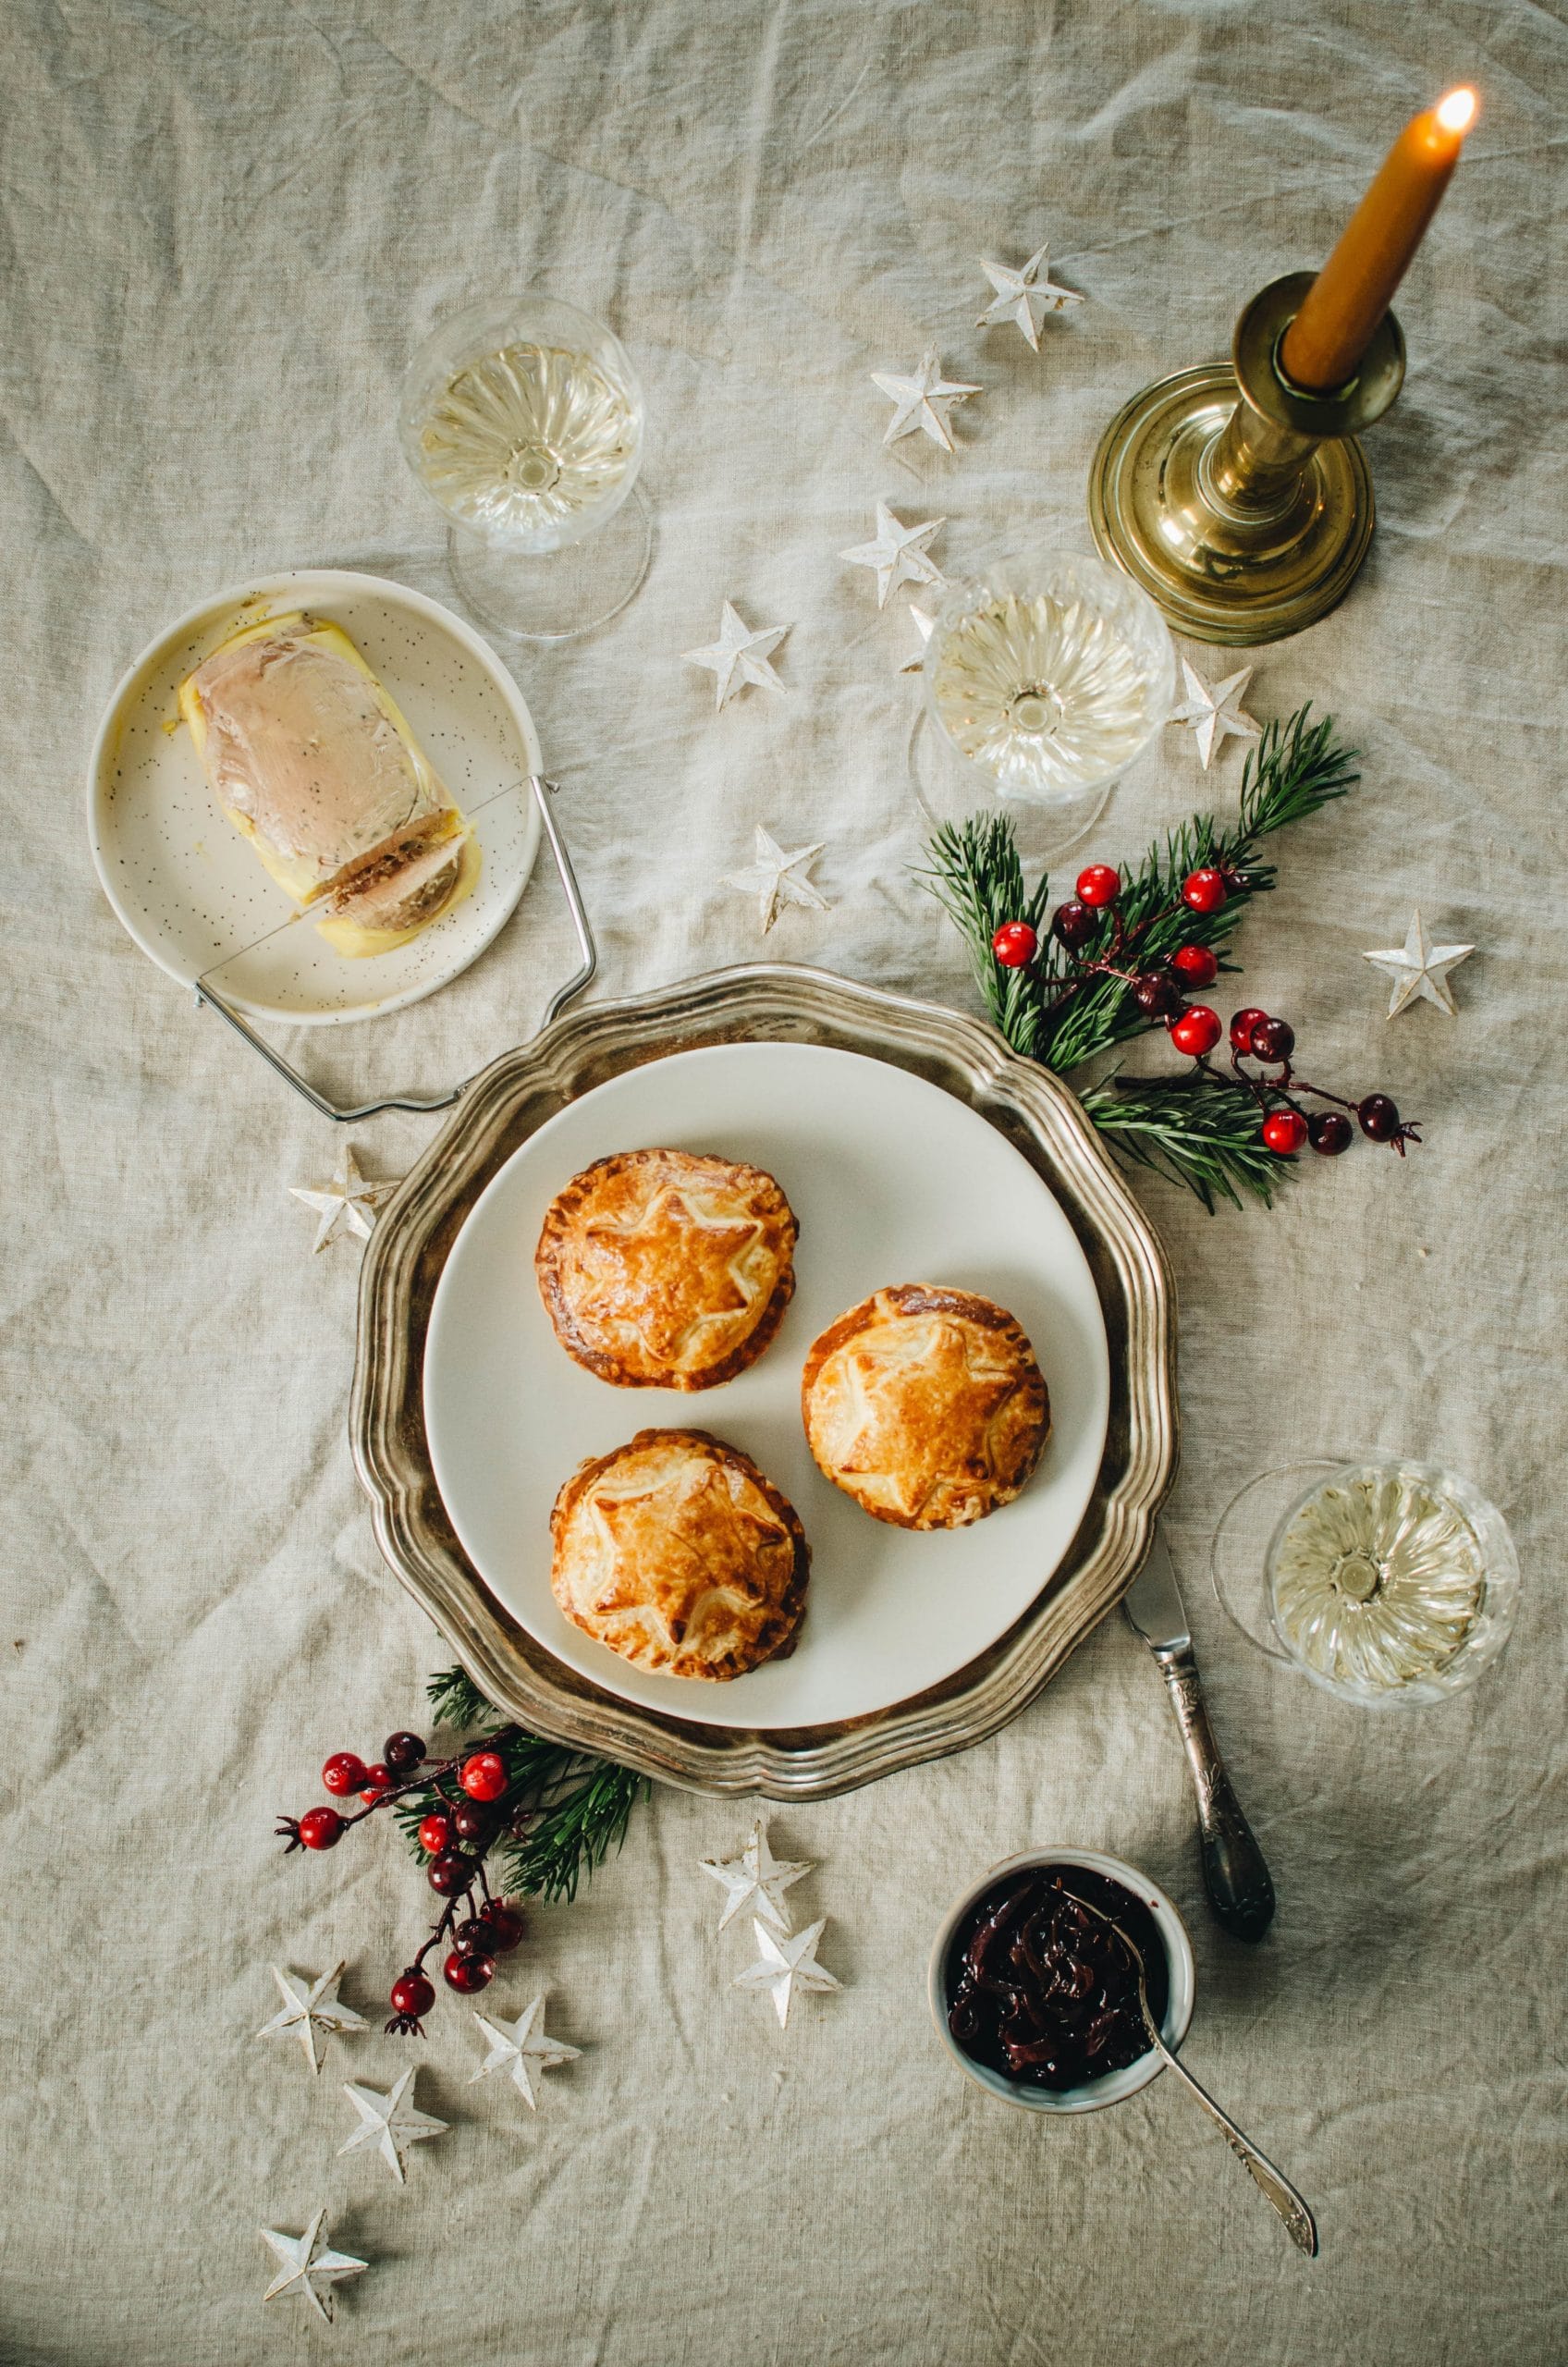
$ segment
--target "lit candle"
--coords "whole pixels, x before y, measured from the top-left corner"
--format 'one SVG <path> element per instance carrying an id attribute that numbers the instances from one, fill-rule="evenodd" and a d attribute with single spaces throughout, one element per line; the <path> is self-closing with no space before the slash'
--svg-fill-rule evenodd
<path id="1" fill-rule="evenodd" d="M 1287 379 L 1309 391 L 1330 392 L 1353 378 L 1370 339 L 1385 315 L 1447 186 L 1477 107 L 1475 92 L 1461 88 L 1413 119 L 1396 141 L 1341 237 L 1310 289 L 1283 339 L 1279 361 Z"/>

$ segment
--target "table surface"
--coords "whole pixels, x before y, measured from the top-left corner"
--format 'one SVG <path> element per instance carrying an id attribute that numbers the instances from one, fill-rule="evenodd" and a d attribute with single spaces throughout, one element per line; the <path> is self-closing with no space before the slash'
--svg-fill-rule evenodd
<path id="1" fill-rule="evenodd" d="M 1560 214 L 1567 35 L 1559 10 L 631 0 L 522 10 L 486 0 L 15 0 L 5 138 L 3 544 L 14 562 L 2 733 L 9 1119 L 5 1134 L 6 2005 L 0 2020 L 0 2356 L 79 2363 L 313 2360 L 322 2334 L 296 2301 L 263 2310 L 263 2225 L 299 2229 L 321 2203 L 337 2239 L 374 2263 L 343 2300 L 333 2339 L 380 2362 L 1540 2362 L 1565 2350 L 1561 1263 L 1551 1196 L 1564 1112 Z M 423 1891 L 389 1836 L 283 1860 L 272 1813 L 314 1796 L 328 1750 L 421 1722 L 422 1683 L 447 1656 L 379 1560 L 344 1435 L 356 1251 L 311 1256 L 312 1220 L 285 1188 L 328 1170 L 338 1141 L 118 928 L 89 864 L 80 806 L 94 724 L 121 667 L 165 619 L 225 583 L 289 564 L 379 570 L 449 597 L 435 514 L 405 473 L 393 426 L 399 374 L 441 313 L 497 284 L 537 280 L 608 318 L 647 383 L 654 568 L 611 630 L 580 646 L 520 658 L 617 995 L 758 952 L 754 907 L 723 883 L 766 822 L 788 844 L 820 840 L 827 914 L 789 913 L 767 952 L 971 1007 L 957 944 L 913 877 L 907 629 L 835 555 L 866 536 L 876 498 L 944 516 L 951 566 L 1003 547 L 1083 546 L 1086 465 L 1104 422 L 1156 374 L 1223 350 L 1239 303 L 1265 279 L 1323 255 L 1391 134 L 1419 104 L 1471 75 L 1481 126 L 1400 302 L 1413 365 L 1398 410 L 1375 433 L 1381 522 L 1344 608 L 1256 666 L 1263 716 L 1311 696 L 1364 753 L 1355 799 L 1283 846 L 1280 889 L 1245 929 L 1249 992 L 1290 1013 L 1314 1068 L 1378 1086 L 1427 1122 L 1403 1167 L 1365 1149 L 1292 1181 L 1274 1212 L 1207 1216 L 1148 1184 L 1179 1277 L 1186 1464 L 1170 1510 L 1212 1704 L 1275 1871 L 1277 1923 L 1252 1953 L 1227 1942 L 1202 1906 L 1183 1765 L 1162 1690 L 1141 1645 L 1113 1619 L 984 1748 L 855 1796 L 778 1815 L 778 1852 L 820 1861 L 793 1899 L 844 1993 L 805 2002 L 786 2038 L 746 1994 L 703 1857 L 739 1848 L 746 1808 L 664 1793 L 575 1907 L 534 1915 L 495 2001 L 515 2012 L 540 1985 L 554 2030 L 582 2047 L 531 2118 L 447 2000 L 421 2054 L 420 2101 L 454 2125 L 411 2158 L 405 2189 L 367 2152 L 336 2158 L 353 2118 L 339 2081 L 387 2083 L 410 2055 L 379 2030 L 334 2044 L 322 2076 L 252 2034 L 276 2008 L 268 1962 L 321 1971 L 372 2017 L 422 1925 Z M 924 2017 L 929 1934 L 958 1883 L 1011 1850 L 1050 1840 L 1111 1847 L 1148 1870 L 1188 1913 L 1198 1961 L 1196 2071 L 1300 2182 L 1322 2226 L 1323 2257 L 1296 2257 L 1236 2165 L 1171 2081 L 1063 2128 L 1011 2114 L 970 2088 L 938 2052 Z M 1260 1466 L 1339 1444 L 1446 1458 L 1490 1491 L 1517 1535 L 1525 1588 L 1509 1655 L 1475 1693 L 1435 1712 L 1358 1715 L 1267 1663 L 1227 1625 L 1201 1583 L 1211 1525 L 1231 1490 Z M 284 1040 L 334 1092 L 438 1085 L 534 1027 L 571 961 L 554 882 L 542 871 L 496 948 L 433 1002 L 370 1026 Z M 1116 796 L 1095 850 L 1114 860 L 1210 797 L 1233 801 L 1241 757 L 1170 733 Z M 979 257 L 1047 242 L 1084 300 L 1036 357 L 1012 332 L 978 332 Z M 882 446 L 873 371 L 943 360 L 984 383 L 962 452 Z M 1456 978 L 1460 1010 L 1386 1024 L 1364 949 L 1400 941 L 1415 901 L 1441 938 L 1480 949 Z M 775 623 L 788 695 L 713 707 L 680 653 L 713 639 L 724 597 Z M 396 1175 L 430 1122 L 387 1117 L 355 1131 L 367 1171 Z"/>

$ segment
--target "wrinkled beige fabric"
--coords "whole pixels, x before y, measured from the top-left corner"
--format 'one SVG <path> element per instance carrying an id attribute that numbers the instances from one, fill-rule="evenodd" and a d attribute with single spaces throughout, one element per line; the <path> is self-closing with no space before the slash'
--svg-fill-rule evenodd
<path id="1" fill-rule="evenodd" d="M 1561 239 L 1568 35 L 1559 8 L 1393 9 L 1369 0 L 18 0 L 5 12 L 0 541 L 11 560 L 1 717 L 6 821 L 5 1998 L 0 2014 L 0 2357 L 132 2367 L 325 2357 L 296 2301 L 263 2310 L 263 2225 L 297 2229 L 325 2202 L 337 2241 L 374 2267 L 340 2298 L 339 2353 L 411 2367 L 1537 2367 L 1564 2354 Z M 828 1805 L 779 1814 L 778 1853 L 820 1860 L 796 1901 L 844 1983 L 779 2035 L 765 2005 L 727 1986 L 746 1953 L 697 1860 L 744 1838 L 745 1805 L 666 1794 L 571 1910 L 535 1918 L 502 2005 L 549 1990 L 549 2028 L 585 2050 L 550 2075 L 536 2119 L 448 2000 L 423 2054 L 419 2102 L 453 2124 L 398 2188 L 366 2150 L 338 2082 L 386 2085 L 409 2057 L 375 2033 L 333 2044 L 321 2078 L 252 2034 L 276 2008 L 269 1959 L 313 1972 L 347 1957 L 344 1994 L 373 2018 L 424 1911 L 390 1837 L 286 1864 L 271 1814 L 315 1797 L 327 1750 L 421 1723 L 421 1683 L 445 1654 L 379 1559 L 344 1437 L 356 1287 L 351 1246 L 312 1259 L 312 1219 L 285 1195 L 329 1171 L 332 1134 L 130 942 L 101 900 L 86 852 L 80 791 L 97 716 L 122 666 L 169 617 L 222 585 L 293 563 L 377 569 L 449 598 L 438 520 L 408 479 L 393 430 L 398 376 L 442 311 L 533 276 L 608 319 L 646 379 L 658 544 L 645 590 L 598 640 L 520 661 L 604 946 L 601 993 L 757 954 L 754 906 L 721 877 L 749 861 L 753 825 L 824 842 L 825 914 L 790 912 L 766 950 L 969 1007 L 956 944 L 909 872 L 907 629 L 838 558 L 888 498 L 905 518 L 942 515 L 955 570 L 1003 543 L 1083 546 L 1084 472 L 1103 422 L 1149 375 L 1223 350 L 1239 304 L 1263 279 L 1321 256 L 1407 112 L 1473 74 L 1486 110 L 1401 305 L 1413 366 L 1375 440 L 1378 540 L 1352 599 L 1305 637 L 1260 654 L 1252 701 L 1281 714 L 1309 694 L 1365 752 L 1365 787 L 1281 850 L 1280 891 L 1246 924 L 1247 990 L 1297 1024 L 1314 1071 L 1390 1091 L 1427 1122 L 1403 1168 L 1368 1149 L 1300 1176 L 1271 1216 L 1145 1191 L 1179 1279 L 1187 1460 L 1171 1512 L 1215 1715 L 1277 1877 L 1273 1935 L 1256 1954 L 1226 1943 L 1205 1915 L 1176 1733 L 1144 1650 L 1119 1619 L 1006 1734 L 969 1754 Z M 973 2091 L 938 2053 L 925 2019 L 925 1955 L 960 1879 L 1031 1841 L 1109 1846 L 1169 1884 L 1191 1916 L 1201 1992 L 1189 2059 L 1317 2207 L 1324 2255 L 1300 2260 L 1203 2118 L 1167 2080 L 1112 2115 L 1038 2128 Z M 1231 1488 L 1256 1466 L 1335 1443 L 1447 1456 L 1505 1508 L 1526 1591 L 1500 1672 L 1463 1701 L 1408 1718 L 1357 1715 L 1252 1653 L 1200 1585 L 1209 1530 Z M 543 870 L 497 945 L 436 1000 L 370 1026 L 293 1039 L 331 1089 L 435 1085 L 527 1036 L 571 960 L 558 894 Z M 986 393 L 963 408 L 956 461 L 909 442 L 886 452 L 872 369 L 908 369 L 928 341 Z M 1211 792 L 1233 798 L 1240 755 L 1206 780 L 1174 732 L 1116 798 L 1094 850 L 1131 852 Z M 680 653 L 712 640 L 726 595 L 757 625 L 789 620 L 784 701 L 750 695 L 720 714 Z M 1482 950 L 1455 976 L 1461 1012 L 1384 1023 L 1385 985 L 1358 958 L 1401 939 L 1417 899 L 1434 933 Z M 1046 328 L 1038 360 L 1011 331 L 979 333 L 981 254 L 1018 262 L 1044 241 L 1086 302 Z M 356 1132 L 367 1172 L 396 1174 L 430 1137 L 428 1122 L 386 1118 Z"/>

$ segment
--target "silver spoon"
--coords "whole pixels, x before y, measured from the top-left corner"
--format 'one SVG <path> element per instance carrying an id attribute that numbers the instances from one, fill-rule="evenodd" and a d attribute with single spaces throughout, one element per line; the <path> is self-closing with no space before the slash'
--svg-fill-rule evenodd
<path id="1" fill-rule="evenodd" d="M 1180 2061 L 1161 2035 L 1148 2005 L 1145 1965 L 1141 1950 L 1114 1919 L 1074 1894 L 1077 1903 L 1111 1930 L 1126 1947 L 1135 1968 L 1139 2007 L 1153 2048 L 1219 2127 L 1228 2142 L 1282 2220 L 1293 2242 L 1310 2258 L 1318 2255 L 1317 2222 L 1304 2198 L 1277 2167 L 1246 2137 Z"/>

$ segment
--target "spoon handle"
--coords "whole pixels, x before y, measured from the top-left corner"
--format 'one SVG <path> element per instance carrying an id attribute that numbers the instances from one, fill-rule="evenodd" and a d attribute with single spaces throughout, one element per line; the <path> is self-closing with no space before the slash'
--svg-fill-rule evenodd
<path id="1" fill-rule="evenodd" d="M 1308 2205 L 1286 2177 L 1245 2136 L 1164 2042 L 1157 2038 L 1157 2045 L 1167 2066 L 1175 2072 L 1220 2128 L 1231 2148 L 1283 2222 L 1292 2240 L 1307 2257 L 1316 2257 L 1319 2249 L 1316 2223 Z"/>

